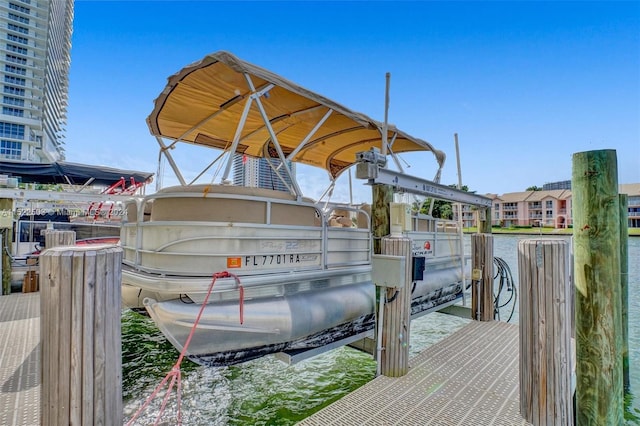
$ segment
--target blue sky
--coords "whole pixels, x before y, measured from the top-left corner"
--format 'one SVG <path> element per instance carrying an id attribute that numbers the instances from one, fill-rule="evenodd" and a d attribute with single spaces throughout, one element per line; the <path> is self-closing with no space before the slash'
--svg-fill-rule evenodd
<path id="1" fill-rule="evenodd" d="M 158 149 L 144 122 L 170 74 L 214 51 L 225 50 L 382 122 L 384 115 L 385 72 L 391 72 L 389 121 L 408 133 L 428 141 L 448 155 L 441 183 L 458 183 L 453 134 L 459 134 L 463 183 L 482 194 L 522 191 L 529 186 L 571 178 L 572 153 L 602 149 L 617 150 L 619 183 L 640 182 L 640 2 L 429 2 L 338 2 L 100 1 L 76 0 L 72 49 L 66 152 L 68 161 L 156 172 Z M 432 179 L 435 163 L 431 158 L 411 156 L 409 173 Z M 319 195 L 318 171 L 304 169 L 299 176 L 310 197 Z M 209 161 L 201 152 L 188 151 L 177 158 L 187 171 Z M 370 191 L 355 180 L 357 198 L 366 198 Z M 165 184 L 173 182 L 166 167 Z"/>

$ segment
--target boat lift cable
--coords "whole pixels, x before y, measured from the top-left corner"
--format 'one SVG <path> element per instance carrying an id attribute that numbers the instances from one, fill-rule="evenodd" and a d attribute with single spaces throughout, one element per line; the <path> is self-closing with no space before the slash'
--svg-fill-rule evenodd
<path id="1" fill-rule="evenodd" d="M 495 288 L 494 299 L 495 318 L 500 321 L 500 309 L 505 307 L 511 304 L 511 310 L 508 318 L 505 322 L 510 322 L 514 314 L 517 301 L 517 289 L 514 284 L 511 271 L 507 263 L 502 258 L 494 257 L 494 264 L 496 273 L 494 277 L 494 290 Z M 504 291 L 510 292 L 510 294 L 506 301 L 501 303 L 502 295 Z"/>
<path id="2" fill-rule="evenodd" d="M 499 310 L 511 304 L 511 310 L 507 319 L 506 322 L 510 322 L 515 312 L 515 308 L 517 303 L 517 287 L 514 283 L 513 277 L 509 266 L 502 258 L 494 257 L 494 264 L 496 273 L 494 276 L 494 318 L 497 320 L 501 320 Z M 501 303 L 500 302 L 504 291 L 511 293 L 510 294 L 507 300 Z M 465 285 L 465 291 L 470 289 L 472 284 L 470 282 Z M 496 280 L 498 281 L 497 286 L 496 285 Z"/>
<path id="3" fill-rule="evenodd" d="M 239 304 L 240 324 L 243 324 L 243 310 L 244 290 L 237 275 L 225 271 L 214 273 L 206 295 L 176 363 L 165 377 L 156 387 L 152 393 L 134 415 L 125 425 L 130 426 L 149 405 L 169 381 L 167 390 L 162 401 L 160 409 L 155 421 L 153 425 L 158 425 L 164 413 L 169 398 L 174 387 L 176 385 L 177 403 L 177 424 L 181 426 L 181 371 L 180 366 L 187 352 L 190 343 L 207 304 L 215 283 L 218 278 L 228 278 L 233 277 L 236 281 L 237 286 L 239 290 Z"/>

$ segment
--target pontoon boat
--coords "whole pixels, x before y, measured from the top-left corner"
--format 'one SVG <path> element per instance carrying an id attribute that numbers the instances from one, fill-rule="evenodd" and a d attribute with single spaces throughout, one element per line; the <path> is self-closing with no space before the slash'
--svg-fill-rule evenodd
<path id="1" fill-rule="evenodd" d="M 390 154 L 420 151 L 433 153 L 438 167 L 442 167 L 445 155 L 424 141 L 351 110 L 264 69 L 241 60 L 226 52 L 217 52 L 171 75 L 146 122 L 180 183 L 128 203 L 120 240 L 124 250 L 123 301 L 128 307 L 145 307 L 159 328 L 177 349 L 181 350 L 210 287 L 215 272 L 227 271 L 237 276 L 217 279 L 188 351 L 189 358 L 204 365 L 234 364 L 274 352 L 313 349 L 360 336 L 374 328 L 376 288 L 372 282 L 372 242 L 369 207 L 320 202 L 304 197 L 290 165 L 296 163 L 325 168 L 332 188 L 338 176 L 356 163 L 357 153 L 382 149 L 384 128 Z M 413 314 L 418 315 L 458 299 L 462 292 L 462 264 L 460 237 L 455 227 L 424 215 L 411 218 L 415 255 L 426 258 L 424 279 L 416 280 L 413 291 Z M 219 183 L 205 184 L 186 181 L 170 151 L 181 144 L 195 144 L 223 152 L 213 163 L 226 161 Z M 238 158 L 263 158 L 289 190 L 285 191 L 231 185 L 231 171 Z"/>

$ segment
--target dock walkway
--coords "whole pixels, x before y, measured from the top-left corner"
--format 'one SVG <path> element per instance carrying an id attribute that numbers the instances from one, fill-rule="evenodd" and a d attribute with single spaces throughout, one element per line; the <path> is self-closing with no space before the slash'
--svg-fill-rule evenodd
<path id="1" fill-rule="evenodd" d="M 429 347 L 411 360 L 409 373 L 405 377 L 395 378 L 380 376 L 299 423 L 300 426 L 353 425 L 490 425 L 529 425 L 519 414 L 519 387 L 518 326 L 501 322 L 478 322 L 474 321 L 438 343 Z"/>
<path id="2" fill-rule="evenodd" d="M 6 296 L 0 296 L 0 424 L 9 426 L 36 425 L 40 424 L 40 361 L 39 357 L 40 327 L 40 300 L 39 293 L 19 293 Z"/>
<path id="3" fill-rule="evenodd" d="M 472 322 L 455 333 L 412 358 L 409 374 L 400 378 L 379 377 L 299 423 L 303 426 L 323 425 L 529 425 L 519 415 L 518 362 L 518 326 L 501 322 Z M 40 312 L 39 293 L 0 296 L 0 424 L 10 426 L 40 424 L 39 342 L 40 338 Z"/>

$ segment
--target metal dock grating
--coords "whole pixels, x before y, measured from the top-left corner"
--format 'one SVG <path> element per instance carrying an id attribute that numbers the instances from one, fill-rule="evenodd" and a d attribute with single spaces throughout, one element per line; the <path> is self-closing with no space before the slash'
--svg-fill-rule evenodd
<path id="1" fill-rule="evenodd" d="M 39 351 L 40 329 L 40 312 L 39 293 L 22 293 L 8 296 L 0 296 L 0 425 L 40 425 L 40 366 Z"/>
<path id="2" fill-rule="evenodd" d="M 501 322 L 478 322 L 474 321 L 440 342 L 428 348 L 411 360 L 409 374 L 400 378 L 391 378 L 380 376 L 299 423 L 298 425 L 466 425 L 529 425 L 519 414 L 518 367 L 518 326 Z"/>
<path id="3" fill-rule="evenodd" d="M 519 416 L 518 363 L 518 326 L 499 322 L 471 322 L 460 330 L 411 359 L 409 374 L 401 378 L 379 377 L 299 423 L 299 425 L 495 425 L 529 425 Z M 0 425 L 38 425 L 40 421 L 39 345 L 40 329 L 39 293 L 27 293 L 0 297 Z"/>

